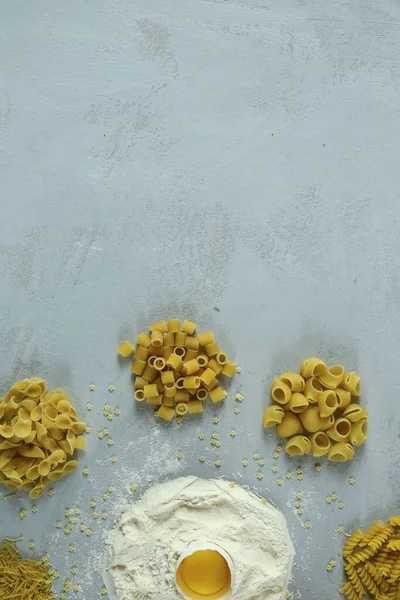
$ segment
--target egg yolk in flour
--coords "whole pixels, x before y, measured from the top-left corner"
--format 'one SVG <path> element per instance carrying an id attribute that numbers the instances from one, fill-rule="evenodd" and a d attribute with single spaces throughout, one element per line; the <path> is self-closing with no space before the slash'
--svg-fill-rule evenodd
<path id="1" fill-rule="evenodd" d="M 183 560 L 178 569 L 176 577 L 179 586 L 185 595 L 193 600 L 200 600 L 204 598 L 208 600 L 217 600 L 222 597 L 230 590 L 231 584 L 231 575 L 229 567 L 224 557 L 218 552 L 214 550 L 198 550 Z"/>

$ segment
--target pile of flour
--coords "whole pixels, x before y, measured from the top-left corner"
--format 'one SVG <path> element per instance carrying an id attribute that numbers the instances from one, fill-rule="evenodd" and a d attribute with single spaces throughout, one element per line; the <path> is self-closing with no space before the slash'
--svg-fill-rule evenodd
<path id="1" fill-rule="evenodd" d="M 271 506 L 262 504 L 260 499 L 240 487 L 221 480 L 204 480 L 194 477 L 186 477 L 153 487 L 135 504 L 121 507 L 121 517 L 117 529 L 111 532 L 108 540 L 103 574 L 110 598 L 114 600 L 166 600 L 180 598 L 175 586 L 175 568 L 180 555 L 192 543 L 212 542 L 219 545 L 231 556 L 235 569 L 235 583 L 231 598 L 235 600 L 277 600 L 283 596 L 290 574 L 294 552 L 284 516 Z"/>

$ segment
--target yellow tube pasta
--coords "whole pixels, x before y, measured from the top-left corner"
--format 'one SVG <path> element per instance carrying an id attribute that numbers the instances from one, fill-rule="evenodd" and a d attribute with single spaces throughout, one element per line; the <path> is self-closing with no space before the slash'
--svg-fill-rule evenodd
<path id="1" fill-rule="evenodd" d="M 188 335 L 192 336 L 193 335 L 195 331 L 197 326 L 196 323 L 193 322 L 188 320 L 184 320 L 181 327 L 182 332 L 184 332 Z"/>
<path id="2" fill-rule="evenodd" d="M 228 376 L 228 377 L 232 377 L 235 373 L 237 365 L 234 363 L 228 361 L 224 366 L 222 370 L 222 374 Z"/>
<path id="3" fill-rule="evenodd" d="M 172 371 L 163 371 L 161 374 L 161 379 L 164 385 L 165 385 L 168 383 L 175 383 L 175 380 L 174 375 Z"/>
<path id="4" fill-rule="evenodd" d="M 366 440 L 368 436 L 367 433 L 367 419 L 362 419 L 352 424 L 352 427 L 350 435 L 350 442 L 355 446 L 362 445 Z"/>
<path id="5" fill-rule="evenodd" d="M 203 403 L 199 400 L 192 400 L 188 402 L 188 410 L 189 414 L 195 414 L 202 413 L 203 411 Z"/>
<path id="6" fill-rule="evenodd" d="M 286 384 L 290 388 L 292 392 L 296 392 L 303 393 L 305 388 L 305 381 L 303 377 L 297 373 L 293 372 L 287 372 L 281 375 L 279 379 Z"/>
<path id="7" fill-rule="evenodd" d="M 334 423 L 327 431 L 328 436 L 335 441 L 340 442 L 345 442 L 349 441 L 351 432 L 351 425 L 350 421 L 344 418 L 338 418 Z"/>
<path id="8" fill-rule="evenodd" d="M 162 404 L 155 414 L 159 417 L 169 422 L 171 421 L 175 414 L 175 412 L 173 408 L 163 405 Z"/>
<path id="9" fill-rule="evenodd" d="M 117 351 L 123 358 L 126 358 L 131 355 L 134 349 L 133 345 L 128 341 L 125 341 L 120 344 Z"/>
<path id="10" fill-rule="evenodd" d="M 188 413 L 188 408 L 187 403 L 178 403 L 175 408 L 177 415 L 182 416 L 183 416 Z"/>
<path id="11" fill-rule="evenodd" d="M 147 334 L 143 333 L 142 333 L 137 337 L 136 342 L 137 344 L 146 348 L 148 348 L 149 347 L 151 343 L 151 339 Z"/>
<path id="12" fill-rule="evenodd" d="M 222 366 L 224 366 L 227 362 L 227 356 L 225 353 L 221 352 L 219 352 L 216 356 L 216 361 Z"/>
<path id="13" fill-rule="evenodd" d="M 177 354 L 173 353 L 166 362 L 167 365 L 173 369 L 179 371 L 182 367 L 182 360 Z"/>
<path id="14" fill-rule="evenodd" d="M 201 381 L 199 377 L 195 376 L 186 376 L 184 379 L 184 388 L 187 389 L 195 389 L 200 387 L 200 385 Z"/>
<path id="15" fill-rule="evenodd" d="M 308 402 L 306 398 L 303 394 L 295 392 L 292 396 L 289 402 L 285 405 L 285 409 L 297 414 L 303 412 L 308 406 Z"/>
<path id="16" fill-rule="evenodd" d="M 183 364 L 183 370 L 186 375 L 190 375 L 197 372 L 199 370 L 200 366 L 197 359 L 195 358 Z"/>
<path id="17" fill-rule="evenodd" d="M 318 432 L 321 428 L 321 419 L 318 407 L 314 406 L 309 406 L 305 411 L 299 414 L 299 418 L 301 422 L 304 427 L 308 432 L 313 433 Z"/>
<path id="18" fill-rule="evenodd" d="M 301 374 L 303 378 L 307 379 L 311 377 L 318 377 L 324 374 L 327 370 L 327 366 L 324 361 L 317 358 L 309 358 L 304 360 L 301 364 Z"/>
<path id="19" fill-rule="evenodd" d="M 309 439 L 304 436 L 298 435 L 289 439 L 285 447 L 286 452 L 290 455 L 295 455 L 297 456 L 307 454 L 311 451 L 311 443 Z"/>
<path id="20" fill-rule="evenodd" d="M 206 332 L 198 335 L 198 340 L 200 345 L 204 347 L 210 344 L 215 343 L 215 340 L 213 332 Z"/>
<path id="21" fill-rule="evenodd" d="M 360 378 L 356 372 L 349 372 L 345 373 L 342 384 L 343 388 L 348 391 L 354 396 L 359 397 L 361 394 Z"/>
<path id="22" fill-rule="evenodd" d="M 167 321 L 168 332 L 175 333 L 180 331 L 180 321 L 177 319 L 172 319 Z"/>
<path id="23" fill-rule="evenodd" d="M 221 387 L 217 387 L 215 388 L 209 392 L 210 397 L 213 403 L 217 403 L 225 399 L 226 395 L 224 391 Z"/>
<path id="24" fill-rule="evenodd" d="M 329 460 L 335 462 L 345 462 L 352 459 L 354 456 L 354 448 L 348 443 L 340 442 L 331 446 L 328 455 Z"/>
<path id="25" fill-rule="evenodd" d="M 177 390 L 175 382 L 171 382 L 166 384 L 165 383 L 164 392 L 164 396 L 167 397 L 172 397 L 176 396 Z"/>
<path id="26" fill-rule="evenodd" d="M 344 376 L 344 370 L 343 366 L 339 365 L 335 365 L 328 368 L 328 370 L 323 374 L 319 376 L 319 380 L 324 387 L 330 389 L 335 389 L 342 383 Z"/>
<path id="27" fill-rule="evenodd" d="M 199 339 L 196 337 L 187 335 L 185 343 L 185 348 L 188 350 L 198 351 L 200 346 Z"/>
<path id="28" fill-rule="evenodd" d="M 203 401 L 206 400 L 207 397 L 209 393 L 205 388 L 199 388 L 196 393 L 196 399 Z"/>
<path id="29" fill-rule="evenodd" d="M 280 404 L 285 404 L 291 400 L 292 394 L 290 387 L 279 379 L 274 379 L 271 387 L 272 393 L 272 397 L 274 401 Z"/>
<path id="30" fill-rule="evenodd" d="M 175 345 L 179 347 L 185 347 L 185 346 L 187 335 L 186 333 L 181 331 L 182 332 L 179 332 L 175 333 Z"/>
<path id="31" fill-rule="evenodd" d="M 215 373 L 212 369 L 208 368 L 200 375 L 200 379 L 203 384 L 208 385 L 215 379 Z"/>
<path id="32" fill-rule="evenodd" d="M 151 345 L 155 348 L 163 346 L 163 335 L 160 331 L 156 330 L 151 333 Z"/>
<path id="33" fill-rule="evenodd" d="M 149 382 L 152 383 L 158 378 L 159 374 L 159 373 L 155 368 L 150 366 L 149 367 L 148 363 L 142 374 L 142 377 Z"/>
<path id="34" fill-rule="evenodd" d="M 214 371 L 215 375 L 218 375 L 223 369 L 222 365 L 219 364 L 215 359 L 216 358 L 212 358 L 209 362 L 207 366 L 208 366 L 208 368 Z"/>
<path id="35" fill-rule="evenodd" d="M 166 362 L 164 358 L 162 357 L 157 357 L 155 361 L 154 362 L 154 367 L 157 371 L 161 371 L 165 368 L 166 364 Z"/>
<path id="36" fill-rule="evenodd" d="M 144 391 L 143 389 L 144 395 L 145 399 L 158 396 L 158 389 L 156 384 L 148 384 L 144 386 Z"/>
<path id="37" fill-rule="evenodd" d="M 215 343 L 211 343 L 203 347 L 208 357 L 215 357 L 215 356 L 220 354 L 219 348 L 217 344 Z"/>
<path id="38" fill-rule="evenodd" d="M 327 417 L 335 412 L 338 407 L 338 400 L 337 396 L 334 391 L 328 390 L 322 393 L 321 393 L 318 400 L 318 404 L 321 417 Z"/>
<path id="39" fill-rule="evenodd" d="M 291 413 L 286 413 L 283 419 L 279 425 L 277 425 L 276 430 L 279 437 L 284 438 L 290 437 L 294 435 L 300 434 L 304 431 L 301 423 L 299 419 L 295 415 Z"/>
<path id="40" fill-rule="evenodd" d="M 318 457 L 322 456 L 328 453 L 331 445 L 331 442 L 326 433 L 319 431 L 320 432 L 313 433 L 310 439 L 311 443 L 311 447 L 313 456 Z"/>
<path id="41" fill-rule="evenodd" d="M 147 367 L 146 362 L 143 361 L 138 359 L 135 359 L 133 363 L 131 368 L 131 372 L 137 375 L 141 376 L 146 368 Z"/>
<path id="42" fill-rule="evenodd" d="M 273 405 L 265 410 L 263 417 L 263 427 L 268 428 L 277 425 L 281 423 L 285 415 L 284 409 L 280 406 Z"/>
<path id="43" fill-rule="evenodd" d="M 165 321 L 158 321 L 160 322 L 153 323 L 149 328 L 151 332 L 158 331 L 163 334 L 167 333 L 168 329 L 167 325 Z"/>
<path id="44" fill-rule="evenodd" d="M 176 403 L 187 402 L 189 401 L 190 397 L 189 392 L 186 390 L 181 389 L 177 389 L 176 395 L 175 397 Z"/>
<path id="45" fill-rule="evenodd" d="M 175 346 L 175 335 L 173 332 L 169 332 L 163 335 L 163 344 L 164 346 L 171 347 Z"/>

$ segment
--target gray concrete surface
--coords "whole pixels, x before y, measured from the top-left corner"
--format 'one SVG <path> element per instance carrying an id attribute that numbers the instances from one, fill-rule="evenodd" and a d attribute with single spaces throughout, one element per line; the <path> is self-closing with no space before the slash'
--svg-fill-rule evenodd
<path id="1" fill-rule="evenodd" d="M 111 527 L 114 507 L 123 497 L 135 497 L 157 481 L 180 475 L 223 476 L 247 485 L 276 502 L 286 515 L 298 555 L 289 591 L 299 600 L 336 599 L 342 576 L 339 555 L 344 538 L 336 531 L 340 524 L 348 531 L 399 511 L 399 388 L 400 354 L 399 268 L 400 6 L 397 1 L 240 0 L 92 0 L 67 2 L 3 0 L 0 5 L 0 306 L 1 394 L 16 379 L 34 375 L 44 376 L 52 387 L 62 386 L 75 401 L 92 429 L 82 463 L 90 469 L 86 479 L 80 471 L 54 486 L 56 496 L 40 498 L 36 515 L 24 495 L 0 503 L 0 534 L 35 539 L 38 552 L 48 553 L 60 575 L 60 587 L 76 563 L 81 591 L 76 597 L 92 600 L 99 598 L 103 536 Z M 362 374 L 363 401 L 370 413 L 370 439 L 349 466 L 323 465 L 321 474 L 315 473 L 313 460 L 303 462 L 304 481 L 296 480 L 297 463 L 282 456 L 274 461 L 275 435 L 263 433 L 260 422 L 273 375 L 298 366 L 304 357 L 316 354 Z M 135 337 L 150 321 L 171 316 L 195 318 L 204 330 L 213 327 L 222 345 L 244 369 L 232 384 L 226 404 L 171 428 L 155 422 L 145 407 L 133 406 L 129 367 L 117 361 L 115 349 L 120 339 Z M 67 506 L 79 506 L 83 514 L 69 537 L 54 527 Z M 121 416 L 108 423 L 101 414 L 106 401 L 121 408 Z M 95 496 L 106 521 L 92 519 L 88 501 Z M 111 448 L 95 434 L 107 426 L 115 443 Z M 334 491 L 346 503 L 343 510 L 324 501 Z M 303 516 L 295 514 L 295 493 L 303 490 Z M 245 399 L 235 416 L 233 393 L 240 391 Z M 218 431 L 222 448 L 209 446 L 211 432 Z M 80 521 L 94 529 L 91 538 L 78 531 Z M 117 488 L 107 501 L 100 500 L 108 484 Z M 327 574 L 325 564 L 334 557 L 339 565 Z M 262 468 L 251 457 L 255 451 L 267 461 Z M 22 506 L 29 510 L 23 522 L 17 514 Z M 313 523 L 310 532 L 301 527 L 306 518 Z M 89 400 L 95 405 L 91 414 L 84 407 Z M 281 488 L 275 482 L 280 474 L 286 480 Z M 270 471 L 276 462 L 279 474 Z M 136 481 L 137 492 L 128 489 Z"/>

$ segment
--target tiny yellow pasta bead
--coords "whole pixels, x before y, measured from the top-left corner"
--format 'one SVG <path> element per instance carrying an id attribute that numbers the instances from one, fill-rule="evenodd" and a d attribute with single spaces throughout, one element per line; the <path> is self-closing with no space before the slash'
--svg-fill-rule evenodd
<path id="1" fill-rule="evenodd" d="M 188 402 L 188 410 L 189 414 L 193 414 L 202 413 L 203 411 L 203 403 L 199 400 L 192 400 Z"/>
<path id="2" fill-rule="evenodd" d="M 290 437 L 297 434 L 301 434 L 303 432 L 303 428 L 301 423 L 297 416 L 291 413 L 286 413 L 281 423 L 276 427 L 276 431 L 279 437 L 283 438 Z"/>
<path id="3" fill-rule="evenodd" d="M 324 391 L 323 387 L 319 381 L 316 377 L 311 377 L 306 381 L 305 385 L 304 394 L 310 404 L 314 404 L 318 402 L 319 395 Z"/>
<path id="4" fill-rule="evenodd" d="M 178 403 L 175 408 L 177 415 L 183 416 L 188 413 L 188 407 L 187 403 Z"/>
<path id="5" fill-rule="evenodd" d="M 164 342 L 163 338 L 163 334 L 159 331 L 153 331 L 151 334 L 151 345 L 156 348 L 159 347 L 163 346 L 163 342 Z"/>
<path id="6" fill-rule="evenodd" d="M 321 417 L 327 417 L 335 412 L 338 406 L 338 400 L 337 396 L 334 391 L 330 390 L 321 393 L 318 399 L 318 404 Z"/>
<path id="7" fill-rule="evenodd" d="M 341 388 L 336 388 L 335 392 L 338 398 L 338 409 L 340 410 L 344 410 L 351 402 L 351 393 Z"/>
<path id="8" fill-rule="evenodd" d="M 345 374 L 343 366 L 339 365 L 335 365 L 328 368 L 328 370 L 323 374 L 319 376 L 319 380 L 324 387 L 332 390 L 337 388 L 342 382 Z"/>
<path id="9" fill-rule="evenodd" d="M 153 323 L 149 328 L 151 332 L 158 331 L 163 334 L 167 332 L 168 330 L 167 325 L 165 321 L 158 321 L 160 322 Z"/>
<path id="10" fill-rule="evenodd" d="M 183 360 L 186 355 L 186 350 L 185 348 L 180 346 L 177 346 L 173 349 L 173 353 L 176 355 L 183 361 Z M 187 361 L 191 359 L 192 358 L 187 358 Z"/>
<path id="11" fill-rule="evenodd" d="M 147 361 L 149 354 L 149 349 L 144 347 L 145 346 L 137 346 L 137 348 L 134 354 L 134 358 L 142 361 L 145 362 Z"/>
<path id="12" fill-rule="evenodd" d="M 362 445 L 366 440 L 368 436 L 367 433 L 367 419 L 361 419 L 353 424 L 351 430 L 350 436 L 350 440 L 351 444 L 356 445 Z"/>
<path id="13" fill-rule="evenodd" d="M 151 339 L 150 338 L 147 334 L 143 333 L 142 333 L 137 337 L 136 342 L 137 344 L 147 348 L 149 347 L 151 343 Z"/>
<path id="14" fill-rule="evenodd" d="M 192 389 L 196 389 L 200 387 L 201 381 L 199 377 L 195 376 L 186 376 L 184 379 L 184 388 L 189 390 Z"/>
<path id="15" fill-rule="evenodd" d="M 215 343 L 206 344 L 208 345 L 204 346 L 204 349 L 208 357 L 214 357 L 220 353 L 218 345 L 214 342 Z M 221 368 L 222 370 L 222 366 L 221 364 Z M 222 363 L 217 363 L 220 364 Z"/>
<path id="16" fill-rule="evenodd" d="M 278 378 L 289 386 L 292 392 L 296 392 L 303 393 L 305 386 L 305 381 L 302 376 L 295 372 L 286 372 Z"/>
<path id="17" fill-rule="evenodd" d="M 221 387 L 217 387 L 210 391 L 210 397 L 213 403 L 217 403 L 225 399 L 226 395 L 224 391 Z"/>
<path id="18" fill-rule="evenodd" d="M 162 404 L 155 414 L 159 417 L 169 422 L 170 422 L 175 414 L 175 412 L 173 408 L 163 405 Z"/>
<path id="19" fill-rule="evenodd" d="M 123 358 L 127 358 L 133 352 L 134 348 L 130 341 L 125 340 L 127 341 L 122 342 L 118 348 L 117 351 Z"/>
<path id="20" fill-rule="evenodd" d="M 158 395 L 158 389 L 156 384 L 148 384 L 144 386 L 144 391 L 143 389 L 144 395 L 144 396 L 147 400 L 147 398 L 157 397 Z"/>
<path id="21" fill-rule="evenodd" d="M 185 347 L 186 340 L 187 336 L 187 334 L 183 332 L 177 332 L 175 335 L 175 344 L 176 346 Z"/>
<path id="22" fill-rule="evenodd" d="M 295 413 L 300 413 L 304 411 L 308 406 L 308 401 L 304 395 L 300 393 L 296 392 L 292 394 L 292 396 L 289 402 L 285 406 L 285 410 L 289 410 Z"/>
<path id="23" fill-rule="evenodd" d="M 361 394 L 360 378 L 356 372 L 349 372 L 345 373 L 342 385 L 343 388 L 348 391 L 354 396 L 360 396 Z"/>
<path id="24" fill-rule="evenodd" d="M 197 358 L 196 358 L 200 368 L 205 369 L 209 361 L 209 359 L 206 355 L 202 354 L 204 355 L 198 355 Z"/>
<path id="25" fill-rule="evenodd" d="M 196 394 L 196 398 L 199 400 L 203 401 L 207 398 L 208 394 L 208 392 L 205 388 L 201 388 L 197 390 Z"/>
<path id="26" fill-rule="evenodd" d="M 328 455 L 329 460 L 336 462 L 345 462 L 352 459 L 354 455 L 354 448 L 348 443 L 340 442 L 331 446 Z"/>
<path id="27" fill-rule="evenodd" d="M 154 362 L 154 367 L 157 371 L 161 371 L 165 368 L 166 364 L 166 362 L 164 358 L 162 357 L 157 357 Z"/>
<path id="28" fill-rule="evenodd" d="M 186 375 L 191 375 L 199 370 L 200 366 L 197 359 L 195 358 L 184 363 L 183 366 L 183 370 Z"/>
<path id="29" fill-rule="evenodd" d="M 173 353 L 172 353 L 166 362 L 167 365 L 172 368 L 176 370 L 180 370 L 182 367 L 182 360 L 177 354 Z"/>
<path id="30" fill-rule="evenodd" d="M 286 452 L 291 455 L 302 455 L 310 453 L 311 445 L 310 441 L 306 436 L 297 435 L 288 440 L 285 447 Z"/>
<path id="31" fill-rule="evenodd" d="M 174 375 L 172 371 L 163 371 L 161 374 L 161 379 L 164 385 L 168 383 L 175 383 L 175 380 Z"/>
<path id="32" fill-rule="evenodd" d="M 312 452 L 315 457 L 319 457 L 324 455 L 328 453 L 331 443 L 327 435 L 323 432 L 319 431 L 320 432 L 313 433 L 310 439 Z"/>
<path id="33" fill-rule="evenodd" d="M 309 406 L 305 411 L 299 414 L 300 420 L 305 429 L 311 433 L 314 433 L 319 431 L 321 427 L 321 418 L 319 412 L 319 408 L 315 406 Z"/>
<path id="34" fill-rule="evenodd" d="M 200 375 L 200 379 L 203 384 L 208 385 L 215 379 L 215 372 L 210 368 L 208 368 Z"/>
<path id="35" fill-rule="evenodd" d="M 284 409 L 280 406 L 272 405 L 264 411 L 263 420 L 263 427 L 268 428 L 277 425 L 281 423 L 285 415 Z"/>
<path id="36" fill-rule="evenodd" d="M 179 332 L 180 330 L 180 321 L 177 319 L 172 319 L 167 321 L 168 332 L 173 333 Z"/>
<path id="37" fill-rule="evenodd" d="M 156 346 L 150 345 L 148 349 L 149 349 L 149 351 L 150 355 L 155 356 L 160 356 L 160 358 L 163 354 L 163 347 L 161 346 Z"/>
<path id="38" fill-rule="evenodd" d="M 225 366 L 225 365 L 228 361 L 226 353 L 220 352 L 216 355 L 216 360 L 218 364 L 222 365 L 220 366 Z"/>
<path id="39" fill-rule="evenodd" d="M 141 402 L 145 400 L 145 398 L 144 394 L 143 389 L 137 389 L 135 392 L 134 397 L 136 401 Z"/>
<path id="40" fill-rule="evenodd" d="M 204 347 L 210 344 L 215 343 L 215 340 L 213 332 L 209 331 L 211 332 L 207 332 L 199 334 L 198 337 L 199 344 Z"/>
<path id="41" fill-rule="evenodd" d="M 212 358 L 209 362 L 208 364 L 208 368 L 214 371 L 215 375 L 218 375 L 223 369 L 222 365 L 219 364 L 215 359 L 216 358 Z"/>
<path id="42" fill-rule="evenodd" d="M 308 358 L 304 360 L 301 364 L 301 374 L 306 380 L 310 377 L 317 377 L 323 375 L 327 370 L 327 366 L 324 361 L 314 357 L 312 358 Z"/>
<path id="43" fill-rule="evenodd" d="M 195 331 L 197 326 L 196 323 L 192 322 L 188 320 L 184 320 L 181 326 L 181 331 L 191 336 Z"/>
<path id="44" fill-rule="evenodd" d="M 364 419 L 368 419 L 368 412 L 364 408 L 357 404 L 351 404 L 344 410 L 343 416 L 351 422 L 354 423 Z"/>
<path id="45" fill-rule="evenodd" d="M 283 382 L 279 379 L 274 379 L 271 386 L 272 399 L 280 404 L 285 404 L 289 402 L 292 396 L 292 392 L 289 386 Z"/>
<path id="46" fill-rule="evenodd" d="M 344 418 L 338 418 L 335 422 L 327 431 L 328 436 L 335 441 L 340 442 L 345 442 L 349 441 L 351 432 L 351 425 L 350 421 Z"/>
<path id="47" fill-rule="evenodd" d="M 224 366 L 222 370 L 222 373 L 227 376 L 230 377 L 232 377 L 235 373 L 237 365 L 234 363 L 228 361 Z"/>
<path id="48" fill-rule="evenodd" d="M 130 371 L 136 375 L 142 376 L 147 366 L 146 362 L 143 361 L 138 359 L 134 359 L 131 369 L 132 370 Z"/>

